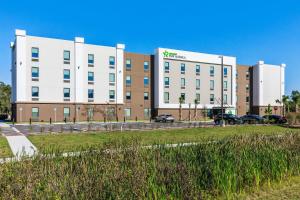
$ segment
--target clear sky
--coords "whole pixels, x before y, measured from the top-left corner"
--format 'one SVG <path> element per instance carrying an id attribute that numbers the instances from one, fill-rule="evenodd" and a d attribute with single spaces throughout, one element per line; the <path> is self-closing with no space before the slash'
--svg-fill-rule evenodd
<path id="1" fill-rule="evenodd" d="M 73 40 L 75 36 L 80 36 L 85 38 L 86 43 L 106 45 L 114 45 L 118 43 L 125 43 L 127 51 L 133 52 L 152 53 L 156 47 L 164 47 L 201 52 L 236 56 L 239 64 L 254 64 L 259 60 L 263 60 L 267 63 L 272 64 L 286 63 L 286 89 L 288 94 L 293 90 L 300 90 L 300 0 L 253 0 L 249 1 L 241 0 L 199 0 L 191 1 L 163 0 L 133 1 L 129 0 L 115 1 L 111 0 L 95 1 L 87 0 L 83 1 L 45 0 L 33 1 L 1 0 L 0 5 L 0 80 L 10 84 L 10 52 L 9 43 L 14 40 L 14 29 L 25 29 L 29 35 L 60 38 Z"/>

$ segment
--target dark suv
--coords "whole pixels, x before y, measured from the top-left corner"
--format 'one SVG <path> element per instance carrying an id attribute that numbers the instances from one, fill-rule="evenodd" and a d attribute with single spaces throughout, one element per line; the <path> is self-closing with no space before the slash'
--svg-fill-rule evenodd
<path id="1" fill-rule="evenodd" d="M 258 115 L 253 115 L 249 114 L 251 115 L 245 115 L 241 117 L 242 123 L 244 124 L 248 123 L 249 124 L 260 124 L 264 123 L 265 119 L 264 121 L 264 118 L 263 118 Z"/>
<path id="2" fill-rule="evenodd" d="M 277 124 L 282 124 L 287 123 L 287 119 L 286 118 L 279 115 L 266 115 L 262 117 L 264 118 L 266 122 Z"/>
<path id="3" fill-rule="evenodd" d="M 242 120 L 238 117 L 236 115 L 230 114 L 223 114 L 223 118 L 226 124 L 230 124 L 232 125 L 237 124 L 241 124 L 242 122 Z M 215 116 L 214 119 L 215 124 L 218 125 L 221 123 L 222 119 L 222 118 L 221 114 L 219 114 Z"/>

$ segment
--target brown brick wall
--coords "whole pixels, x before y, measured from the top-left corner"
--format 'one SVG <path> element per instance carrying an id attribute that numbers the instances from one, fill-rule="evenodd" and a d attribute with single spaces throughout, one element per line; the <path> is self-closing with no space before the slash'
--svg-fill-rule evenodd
<path id="1" fill-rule="evenodd" d="M 252 82 L 251 84 L 252 77 L 252 68 L 251 66 L 241 65 L 237 65 L 237 80 L 236 78 L 237 84 L 237 115 L 240 116 L 247 114 L 247 112 L 252 113 L 251 104 L 252 106 Z M 249 103 L 246 102 L 246 97 L 249 96 Z M 249 85 L 249 91 L 246 90 L 246 85 Z M 249 78 L 246 77 L 247 72 L 249 72 Z"/>
<path id="2" fill-rule="evenodd" d="M 94 109 L 93 116 L 90 120 L 102 121 L 107 120 L 116 120 L 116 115 L 110 114 L 109 116 L 108 113 L 107 108 L 111 108 L 116 109 L 115 105 L 91 104 L 83 104 L 63 103 L 18 103 L 12 105 L 14 114 L 13 117 L 16 122 L 27 122 L 31 119 L 34 121 L 50 121 L 50 117 L 53 122 L 60 122 L 64 121 L 64 108 L 66 107 L 70 108 L 70 117 L 67 118 L 67 121 L 71 121 L 75 118 L 76 121 L 87 121 L 88 119 L 87 110 L 90 108 Z M 32 119 L 32 108 L 39 108 L 39 119 Z M 118 105 L 118 119 L 123 121 L 123 105 Z M 78 109 L 77 115 L 75 110 Z M 55 110 L 56 107 L 56 112 Z"/>
<path id="3" fill-rule="evenodd" d="M 124 67 L 124 104 L 125 102 L 124 108 L 131 108 L 131 119 L 133 120 L 137 118 L 139 120 L 148 119 L 144 117 L 144 109 L 151 109 L 153 104 L 152 101 L 153 86 L 152 82 L 153 80 L 151 71 L 153 70 L 153 57 L 150 55 L 139 54 L 135 53 L 131 53 L 125 52 Z M 127 74 L 131 76 L 131 82 L 132 82 L 131 86 L 126 86 L 126 78 Z M 131 59 L 131 70 L 126 70 L 126 59 Z M 144 86 L 144 77 L 148 75 L 149 81 L 149 86 L 147 87 Z M 144 61 L 149 62 L 149 70 L 145 71 L 144 68 Z M 126 94 L 127 90 L 131 92 L 131 100 L 126 100 Z M 144 92 L 149 92 L 149 100 L 144 100 Z"/>

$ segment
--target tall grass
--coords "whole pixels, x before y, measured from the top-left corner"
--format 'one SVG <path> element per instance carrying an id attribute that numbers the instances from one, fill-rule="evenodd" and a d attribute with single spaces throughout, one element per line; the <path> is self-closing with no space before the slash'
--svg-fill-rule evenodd
<path id="1" fill-rule="evenodd" d="M 230 137 L 217 141 L 204 141 L 200 144 L 193 146 L 181 146 L 174 148 L 169 148 L 162 146 L 155 148 L 143 148 L 137 140 L 122 142 L 115 141 L 98 148 L 94 147 L 76 156 L 65 157 L 59 156 L 60 151 L 52 150 L 48 153 L 54 153 L 58 156 L 53 158 L 38 156 L 34 159 L 0 165 L 0 199 L 25 199 L 29 198 L 38 199 L 203 199 L 220 197 L 233 198 L 235 194 L 255 189 L 264 184 L 282 180 L 299 174 L 300 166 L 300 134 L 288 134 L 281 137 L 269 136 L 248 136 Z"/>

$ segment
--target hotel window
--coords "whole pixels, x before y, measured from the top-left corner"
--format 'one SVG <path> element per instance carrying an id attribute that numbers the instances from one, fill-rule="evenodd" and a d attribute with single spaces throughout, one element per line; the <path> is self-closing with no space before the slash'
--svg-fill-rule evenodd
<path id="1" fill-rule="evenodd" d="M 199 90 L 200 88 L 200 79 L 196 79 L 196 89 Z"/>
<path id="2" fill-rule="evenodd" d="M 126 59 L 126 68 L 127 70 L 131 70 L 131 66 L 132 68 L 131 63 L 131 59 Z"/>
<path id="3" fill-rule="evenodd" d="M 228 86 L 228 82 L 226 81 L 224 81 L 223 87 L 224 91 L 227 91 Z"/>
<path id="4" fill-rule="evenodd" d="M 94 82 L 94 72 L 88 72 L 88 82 Z"/>
<path id="5" fill-rule="evenodd" d="M 183 63 L 181 63 L 181 74 L 185 74 L 185 64 Z"/>
<path id="6" fill-rule="evenodd" d="M 164 80 L 164 84 L 166 88 L 168 88 L 170 83 L 170 81 L 169 77 L 165 77 Z"/>
<path id="7" fill-rule="evenodd" d="M 32 110 L 31 117 L 35 119 L 38 118 L 39 118 L 39 108 L 33 107 Z"/>
<path id="8" fill-rule="evenodd" d="M 185 78 L 181 78 L 181 89 L 185 89 L 185 84 L 186 86 L 185 82 Z"/>
<path id="9" fill-rule="evenodd" d="M 249 92 L 249 85 L 246 85 L 246 92 Z"/>
<path id="10" fill-rule="evenodd" d="M 33 86 L 32 89 L 32 97 L 39 97 L 39 87 Z"/>
<path id="11" fill-rule="evenodd" d="M 65 68 L 63 72 L 64 80 L 70 80 L 70 70 L 66 69 Z"/>
<path id="12" fill-rule="evenodd" d="M 223 103 L 225 104 L 229 103 L 227 101 L 227 94 L 224 94 L 223 99 Z"/>
<path id="13" fill-rule="evenodd" d="M 70 88 L 64 88 L 63 90 L 64 94 L 64 98 L 67 99 L 71 98 L 70 97 Z"/>
<path id="14" fill-rule="evenodd" d="M 246 79 L 249 80 L 250 76 L 249 69 L 246 73 Z"/>
<path id="15" fill-rule="evenodd" d="M 38 59 L 39 57 L 39 48 L 33 47 L 31 49 L 31 54 L 33 59 Z"/>
<path id="16" fill-rule="evenodd" d="M 210 80 L 210 90 L 214 90 L 214 80 Z"/>
<path id="17" fill-rule="evenodd" d="M 180 97 L 183 99 L 183 103 L 185 103 L 185 98 L 186 100 L 185 93 L 181 93 Z"/>
<path id="18" fill-rule="evenodd" d="M 165 73 L 169 73 L 170 67 L 170 66 L 169 62 L 165 62 L 164 65 L 164 69 Z"/>
<path id="19" fill-rule="evenodd" d="M 148 92 L 144 92 L 144 100 L 149 100 L 149 93 Z"/>
<path id="20" fill-rule="evenodd" d="M 115 64 L 115 57 L 114 56 L 110 56 L 109 59 L 109 64 L 110 66 L 114 66 Z"/>
<path id="21" fill-rule="evenodd" d="M 109 98 L 110 100 L 114 100 L 115 98 L 115 90 L 110 90 L 109 93 Z"/>
<path id="22" fill-rule="evenodd" d="M 64 62 L 65 64 L 69 64 L 70 62 L 70 51 L 64 50 Z"/>
<path id="23" fill-rule="evenodd" d="M 94 97 L 94 90 L 92 89 L 88 89 L 88 99 L 93 99 Z"/>
<path id="24" fill-rule="evenodd" d="M 214 66 L 210 66 L 210 76 L 214 76 Z"/>
<path id="25" fill-rule="evenodd" d="M 223 73 L 224 77 L 227 77 L 228 73 L 228 68 L 226 66 L 223 70 Z"/>
<path id="26" fill-rule="evenodd" d="M 129 91 L 127 92 L 126 93 L 126 100 L 131 100 L 131 92 Z"/>
<path id="27" fill-rule="evenodd" d="M 210 94 L 210 104 L 214 104 L 214 94 Z"/>
<path id="28" fill-rule="evenodd" d="M 164 92 L 164 103 L 169 103 L 169 92 Z"/>
<path id="29" fill-rule="evenodd" d="M 110 85 L 114 85 L 115 81 L 115 73 L 109 73 L 109 81 Z"/>
<path id="30" fill-rule="evenodd" d="M 94 54 L 88 54 L 88 65 L 94 65 Z"/>
<path id="31" fill-rule="evenodd" d="M 131 76 L 127 75 L 129 76 L 126 76 L 126 85 L 129 86 L 131 85 Z"/>
<path id="32" fill-rule="evenodd" d="M 125 108 L 124 111 L 125 117 L 131 117 L 131 108 Z"/>
<path id="33" fill-rule="evenodd" d="M 149 119 L 150 117 L 150 111 L 152 111 L 148 108 L 145 108 L 144 111 L 144 117 L 145 119 Z"/>
<path id="34" fill-rule="evenodd" d="M 144 71 L 148 71 L 149 69 L 149 62 L 148 61 L 144 61 Z"/>
<path id="35" fill-rule="evenodd" d="M 246 98 L 246 103 L 249 103 L 250 101 L 250 97 L 248 95 Z"/>
<path id="36" fill-rule="evenodd" d="M 149 86 L 149 78 L 150 77 L 146 76 L 144 78 L 144 86 L 147 87 Z"/>
<path id="37" fill-rule="evenodd" d="M 90 106 L 87 110 L 87 116 L 88 118 L 87 119 L 88 121 L 93 120 L 94 114 L 94 109 L 91 107 Z"/>
<path id="38" fill-rule="evenodd" d="M 32 67 L 32 79 L 36 79 L 35 80 L 39 78 L 39 68 L 37 67 Z"/>
<path id="39" fill-rule="evenodd" d="M 200 65 L 196 65 L 196 75 L 200 75 Z"/>
<path id="40" fill-rule="evenodd" d="M 198 102 L 199 104 L 200 100 L 200 93 L 196 93 L 196 99 Z"/>
<path id="41" fill-rule="evenodd" d="M 70 116 L 70 108 L 68 107 L 64 107 L 63 111 L 64 113 L 63 112 L 64 118 L 69 118 Z"/>

